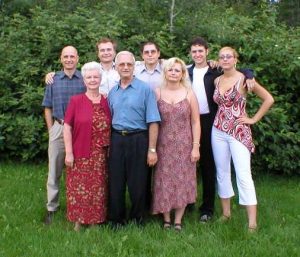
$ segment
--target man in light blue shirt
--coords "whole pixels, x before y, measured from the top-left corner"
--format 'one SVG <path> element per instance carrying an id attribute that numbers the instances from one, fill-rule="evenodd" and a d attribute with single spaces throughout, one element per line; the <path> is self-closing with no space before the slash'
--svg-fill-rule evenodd
<path id="1" fill-rule="evenodd" d="M 118 53 L 115 60 L 116 64 L 116 69 L 120 76 L 120 82 L 110 90 L 108 97 L 112 116 L 112 136 L 109 160 L 109 219 L 114 226 L 124 225 L 126 221 L 126 215 L 125 194 L 127 185 L 131 203 L 131 207 L 129 215 L 129 220 L 142 225 L 146 209 L 146 196 L 149 170 L 147 165 L 154 166 L 157 161 L 156 146 L 158 131 L 158 123 L 160 119 L 155 96 L 149 85 L 133 76 L 135 61 L 133 54 L 127 51 L 123 51 Z"/>
<path id="2" fill-rule="evenodd" d="M 155 88 L 160 86 L 162 81 L 162 60 L 159 60 L 160 54 L 160 49 L 158 45 L 154 42 L 150 41 L 147 41 L 141 45 L 141 50 L 140 48 L 142 59 L 143 57 L 144 62 L 136 62 L 135 69 L 135 77 L 149 84 L 152 89 L 154 90 Z"/>

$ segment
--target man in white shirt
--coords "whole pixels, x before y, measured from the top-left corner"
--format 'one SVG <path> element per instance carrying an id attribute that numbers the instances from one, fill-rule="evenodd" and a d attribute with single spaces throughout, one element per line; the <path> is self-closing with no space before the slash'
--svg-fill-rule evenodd
<path id="1" fill-rule="evenodd" d="M 200 175 L 201 173 L 203 191 L 202 192 L 202 203 L 200 207 L 200 222 L 208 222 L 212 217 L 214 213 L 214 209 L 216 176 L 216 172 L 211 143 L 211 132 L 218 105 L 213 101 L 214 88 L 215 90 L 214 80 L 223 73 L 217 68 L 213 68 L 207 63 L 207 58 L 209 51 L 207 42 L 202 37 L 197 37 L 190 42 L 190 54 L 194 63 L 188 66 L 189 77 L 192 83 L 192 87 L 196 95 L 199 105 L 201 125 L 200 157 Z M 253 73 L 248 68 L 240 71 L 246 76 L 246 78 L 252 81 L 253 77 Z M 249 87 L 248 82 L 247 85 Z"/>
<path id="2" fill-rule="evenodd" d="M 99 87 L 100 92 L 107 94 L 111 89 L 114 86 L 118 83 L 120 78 L 118 73 L 115 69 L 114 59 L 116 55 L 116 51 L 117 45 L 116 41 L 113 40 L 108 38 L 103 38 L 98 41 L 96 45 L 98 54 L 98 56 L 102 70 L 102 78 L 100 88 Z"/>

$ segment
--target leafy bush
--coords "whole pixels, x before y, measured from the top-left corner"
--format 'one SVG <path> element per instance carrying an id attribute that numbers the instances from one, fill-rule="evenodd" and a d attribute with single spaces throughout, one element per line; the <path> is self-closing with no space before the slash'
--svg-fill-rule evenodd
<path id="1" fill-rule="evenodd" d="M 300 138 L 299 134 L 300 106 L 300 47 L 299 43 L 300 27 L 289 28 L 277 21 L 277 10 L 265 1 L 259 1 L 260 4 L 252 4 L 247 0 L 244 8 L 231 4 L 223 5 L 221 1 L 202 1 L 176 2 L 172 31 L 170 27 L 171 1 L 152 0 L 148 1 L 132 0 L 100 1 L 66 1 L 63 9 L 59 1 L 49 0 L 45 1 L 29 0 L 24 2 L 22 9 L 13 7 L 17 5 L 4 3 L 1 14 L 0 39 L 0 76 L 0 159 L 13 158 L 23 160 L 46 160 L 47 133 L 43 118 L 43 110 L 41 106 L 44 90 L 44 76 L 46 72 L 60 69 L 59 56 L 61 49 L 64 45 L 74 45 L 79 50 L 80 60 L 79 67 L 87 61 L 96 60 L 95 44 L 99 38 L 106 36 L 116 39 L 119 43 L 119 49 L 129 49 L 139 56 L 139 45 L 142 40 L 153 39 L 160 45 L 162 56 L 166 58 L 176 55 L 189 62 L 188 51 L 188 41 L 195 36 L 203 36 L 210 42 L 211 58 L 216 58 L 220 46 L 229 45 L 237 49 L 240 54 L 240 65 L 255 70 L 258 81 L 272 93 L 275 99 L 275 105 L 266 117 L 259 123 L 253 127 L 254 136 L 257 150 L 253 157 L 253 171 L 258 172 L 271 172 L 291 174 L 300 174 Z M 259 99 L 250 97 L 249 102 L 250 113 L 255 111 L 259 105 Z M 247 10 L 252 8 L 248 15 Z"/>

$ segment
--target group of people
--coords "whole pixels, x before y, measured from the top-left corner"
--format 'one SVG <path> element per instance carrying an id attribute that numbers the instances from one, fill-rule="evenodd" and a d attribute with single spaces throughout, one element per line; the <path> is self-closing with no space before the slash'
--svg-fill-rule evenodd
<path id="1" fill-rule="evenodd" d="M 230 200 L 234 194 L 232 189 L 230 163 L 232 157 L 236 173 L 240 204 L 246 206 L 248 217 L 248 229 L 253 232 L 256 228 L 256 194 L 251 174 L 250 157 L 254 149 L 251 134 L 250 125 L 258 122 L 273 104 L 273 97 L 260 85 L 255 81 L 250 70 L 237 71 L 238 54 L 234 49 L 229 47 L 222 48 L 219 53 L 218 67 L 209 64 L 207 58 L 209 51 L 207 42 L 203 38 L 197 37 L 190 43 L 190 54 L 194 63 L 188 67 L 181 59 L 175 57 L 165 60 L 160 60 L 160 48 L 155 42 L 145 42 L 141 47 L 142 62 L 136 62 L 133 54 L 128 51 L 122 51 L 116 54 L 116 41 L 106 38 L 101 39 L 97 44 L 98 55 L 100 63 L 90 62 L 83 65 L 81 71 L 76 70 L 79 58 L 77 50 L 72 46 L 64 47 L 61 53 L 62 71 L 47 74 L 46 79 L 47 84 L 43 102 L 46 122 L 49 133 L 49 168 L 47 184 L 47 213 L 44 223 L 51 224 L 58 209 L 59 183 L 64 164 L 66 165 L 67 216 L 69 221 L 74 222 L 76 232 L 84 225 L 96 225 L 108 221 L 115 227 L 123 226 L 129 221 L 143 225 L 147 213 L 163 215 L 163 229 L 170 229 L 173 223 L 175 230 L 181 231 L 184 212 L 196 202 L 197 191 L 196 164 L 200 158 L 200 173 L 203 191 L 199 218 L 200 222 L 209 222 L 214 215 L 216 182 L 223 212 L 220 220 L 226 221 L 231 218 Z M 246 111 L 246 95 L 251 90 L 262 99 L 262 105 L 252 118 L 248 117 Z M 127 216 L 126 210 L 126 189 L 132 205 Z"/>

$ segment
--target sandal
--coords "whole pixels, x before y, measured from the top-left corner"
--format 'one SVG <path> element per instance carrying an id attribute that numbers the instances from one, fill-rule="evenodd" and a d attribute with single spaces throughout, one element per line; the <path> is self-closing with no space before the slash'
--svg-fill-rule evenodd
<path id="1" fill-rule="evenodd" d="M 231 216 L 222 215 L 218 220 L 218 222 L 223 223 L 224 223 L 230 220 L 231 218 Z"/>
<path id="2" fill-rule="evenodd" d="M 248 228 L 248 232 L 251 233 L 255 233 L 257 230 L 257 226 L 249 226 Z"/>
<path id="3" fill-rule="evenodd" d="M 169 221 L 164 221 L 163 224 L 163 229 L 166 229 L 167 230 L 171 228 L 171 222 Z"/>
<path id="4" fill-rule="evenodd" d="M 182 229 L 182 224 L 180 223 L 175 223 L 174 226 L 175 231 L 180 232 Z"/>

